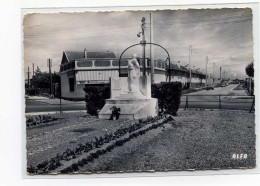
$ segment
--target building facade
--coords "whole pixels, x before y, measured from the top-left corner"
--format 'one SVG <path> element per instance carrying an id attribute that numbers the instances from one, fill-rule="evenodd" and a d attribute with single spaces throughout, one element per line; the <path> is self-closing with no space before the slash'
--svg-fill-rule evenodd
<path id="1" fill-rule="evenodd" d="M 85 49 L 84 51 L 64 51 L 62 57 L 60 68 L 61 88 L 61 98 L 69 100 L 84 100 L 85 96 L 84 87 L 91 85 L 104 85 L 110 83 L 110 78 L 115 77 L 119 77 L 119 60 L 113 52 L 90 52 Z M 179 66 L 172 64 L 171 67 L 171 81 L 175 81 L 182 82 L 183 87 L 188 87 L 189 79 L 189 70 L 183 66 Z M 154 83 L 158 83 L 168 81 L 168 74 L 166 61 L 159 60 L 155 60 L 154 65 Z M 205 85 L 205 76 L 203 73 L 196 71 L 192 71 L 192 86 L 197 87 Z M 123 72 L 127 74 L 128 62 L 129 58 L 122 58 L 120 64 L 120 72 Z M 150 76 L 150 68 L 149 59 L 146 59 L 147 75 Z M 141 71 L 142 73 L 142 65 L 140 65 Z M 143 59 L 138 59 L 139 62 Z"/>

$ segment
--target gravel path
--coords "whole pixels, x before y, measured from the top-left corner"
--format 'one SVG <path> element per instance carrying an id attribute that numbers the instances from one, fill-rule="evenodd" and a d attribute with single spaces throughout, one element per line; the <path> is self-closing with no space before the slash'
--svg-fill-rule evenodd
<path id="1" fill-rule="evenodd" d="M 102 156 L 91 164 L 86 165 L 81 171 L 84 172 L 117 172 L 148 171 L 154 170 L 158 171 L 173 170 L 216 169 L 243 168 L 247 167 L 250 168 L 255 167 L 255 133 L 254 114 L 242 111 L 179 111 L 179 116 L 175 118 L 177 124 L 160 129 L 160 131 L 152 131 L 136 139 L 132 140 L 121 147 L 117 147 L 113 151 Z M 233 159 L 233 154 L 246 154 L 247 158 L 237 159 Z"/>

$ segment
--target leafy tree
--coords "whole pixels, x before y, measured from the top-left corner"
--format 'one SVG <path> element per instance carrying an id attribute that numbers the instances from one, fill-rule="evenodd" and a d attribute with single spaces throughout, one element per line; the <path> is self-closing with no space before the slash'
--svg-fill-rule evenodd
<path id="1" fill-rule="evenodd" d="M 249 64 L 248 64 L 245 70 L 247 75 L 250 77 L 254 77 L 254 66 L 253 62 Z"/>
<path id="2" fill-rule="evenodd" d="M 37 69 L 36 68 L 35 73 L 31 80 L 31 82 L 30 82 L 32 87 L 37 89 L 44 88 L 49 88 L 50 86 L 50 78 L 49 73 L 45 72 L 41 72 L 41 71 L 38 66 Z M 60 78 L 59 74 L 58 74 L 54 72 L 53 74 L 52 72 L 52 80 L 53 84 L 55 83 L 59 83 L 60 79 Z"/>

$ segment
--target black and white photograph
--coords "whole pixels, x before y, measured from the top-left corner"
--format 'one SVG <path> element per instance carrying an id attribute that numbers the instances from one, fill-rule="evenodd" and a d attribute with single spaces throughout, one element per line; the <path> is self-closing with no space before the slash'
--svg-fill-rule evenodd
<path id="1" fill-rule="evenodd" d="M 26 171 L 29 176 L 38 175 L 53 175 L 110 173 L 114 174 L 144 172 L 150 173 L 171 171 L 175 172 L 183 171 L 256 169 L 256 150 L 255 99 L 253 13 L 251 8 L 246 6 L 241 8 L 194 8 L 145 10 L 61 12 L 52 13 L 44 12 L 26 13 L 22 16 L 23 76 L 24 97 L 26 138 Z"/>

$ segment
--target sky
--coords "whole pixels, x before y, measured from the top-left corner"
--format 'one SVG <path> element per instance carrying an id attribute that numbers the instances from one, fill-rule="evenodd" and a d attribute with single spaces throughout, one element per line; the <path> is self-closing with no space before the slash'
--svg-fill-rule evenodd
<path id="1" fill-rule="evenodd" d="M 161 45 L 167 49 L 170 54 L 172 63 L 179 63 L 185 65 L 189 63 L 189 45 L 193 46 L 190 58 L 191 67 L 205 72 L 205 66 L 206 56 L 208 56 L 208 61 L 207 70 L 208 74 L 213 74 L 213 63 L 215 63 L 214 75 L 218 77 L 220 67 L 232 77 L 245 78 L 245 68 L 253 59 L 252 12 L 250 8 L 239 8 L 229 9 L 199 9 L 177 10 L 146 11 L 102 12 L 66 13 L 37 13 L 25 15 L 23 20 L 24 42 L 24 61 L 25 73 L 29 65 L 32 72 L 32 63 L 43 71 L 48 71 L 47 60 L 49 57 L 53 60 L 52 71 L 58 72 L 61 61 L 63 51 L 67 50 L 72 51 L 83 51 L 85 47 L 89 51 L 112 51 L 119 56 L 124 49 L 133 44 L 140 43 L 141 38 L 137 37 L 137 33 L 141 31 L 141 21 L 142 17 L 146 18 L 146 26 L 145 31 L 146 41 L 150 42 L 150 13 L 152 13 L 152 18 L 153 42 Z M 154 51 L 155 59 L 160 59 L 165 60 L 167 56 L 163 50 L 154 46 Z M 126 56 L 130 56 L 134 53 L 141 57 L 142 48 L 138 46 L 127 51 Z M 149 46 L 148 45 L 146 52 L 149 57 Z"/>

